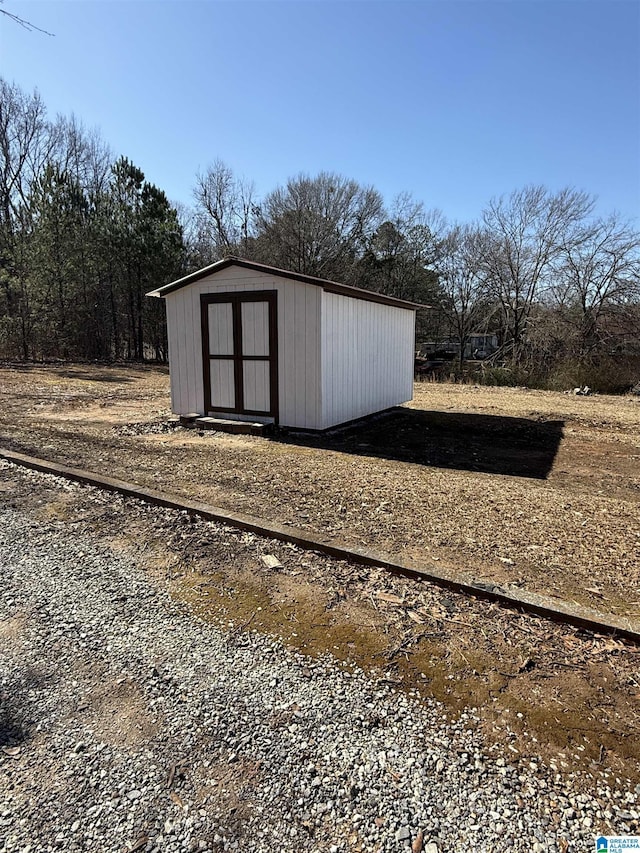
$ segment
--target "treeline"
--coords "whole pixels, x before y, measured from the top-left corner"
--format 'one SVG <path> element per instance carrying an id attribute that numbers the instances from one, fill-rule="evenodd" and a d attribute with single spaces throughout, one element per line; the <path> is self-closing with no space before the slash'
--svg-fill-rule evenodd
<path id="1" fill-rule="evenodd" d="M 378 190 L 334 174 L 297 175 L 259 199 L 252 183 L 237 177 L 219 160 L 195 177 L 192 206 L 174 205 L 125 157 L 115 158 L 106 143 L 74 118 L 50 118 L 40 98 L 0 79 L 0 358 L 167 359 L 163 303 L 143 297 L 146 291 L 230 254 L 382 292 L 433 306 L 419 313 L 418 343 L 454 343 L 460 357 L 451 370 L 464 373 L 463 357 L 473 334 L 495 335 L 500 349 L 482 371 L 485 380 L 567 387 L 585 382 L 597 388 L 621 390 L 640 378 L 640 234 L 617 215 L 598 216 L 593 197 L 570 188 L 554 192 L 534 185 L 489 202 L 478 223 L 454 224 L 405 192 L 386 205 Z"/>
<path id="2" fill-rule="evenodd" d="M 144 180 L 144 174 L 124 157 L 116 159 L 97 133 L 86 131 L 74 117 L 50 120 L 39 94 L 28 94 L 0 79 L 0 356 L 7 358 L 36 359 L 46 358 L 135 359 L 166 357 L 166 333 L 164 327 L 163 306 L 143 297 L 145 291 L 177 274 L 183 269 L 184 249 L 182 229 L 176 213 L 161 190 Z"/>

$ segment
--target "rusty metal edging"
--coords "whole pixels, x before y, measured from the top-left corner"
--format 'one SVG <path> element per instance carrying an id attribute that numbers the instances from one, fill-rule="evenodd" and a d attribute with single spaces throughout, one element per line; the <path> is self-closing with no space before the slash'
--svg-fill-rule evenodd
<path id="1" fill-rule="evenodd" d="M 192 501 L 116 479 L 0 448 L 0 458 L 18 465 L 115 492 L 159 506 L 180 510 L 236 528 L 252 532 L 264 537 L 288 542 L 307 550 L 312 550 L 333 558 L 384 569 L 395 574 L 426 581 L 451 590 L 503 605 L 510 608 L 538 615 L 559 622 L 605 634 L 615 634 L 640 645 L 640 622 L 521 590 L 516 593 L 497 585 L 464 580 L 452 574 L 392 560 L 388 555 L 357 548 L 347 548 L 332 538 L 316 538 L 302 529 L 287 525 L 280 525 L 258 518 L 228 511 L 213 505 Z"/>

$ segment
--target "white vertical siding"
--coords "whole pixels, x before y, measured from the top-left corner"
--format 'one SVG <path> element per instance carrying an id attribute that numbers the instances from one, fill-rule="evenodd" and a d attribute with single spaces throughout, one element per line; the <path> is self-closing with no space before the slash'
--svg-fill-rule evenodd
<path id="1" fill-rule="evenodd" d="M 280 423 L 287 426 L 314 429 L 321 429 L 320 370 L 320 304 L 322 291 L 319 287 L 240 267 L 230 267 L 166 295 L 170 366 L 172 410 L 179 414 L 194 412 L 204 413 L 204 398 L 200 309 L 200 294 L 207 293 L 242 292 L 254 290 L 273 290 L 277 292 L 279 411 Z M 261 347 L 260 334 L 257 329 L 254 347 Z"/>
<path id="2" fill-rule="evenodd" d="M 178 341 L 179 329 L 179 325 L 177 317 L 177 312 L 178 304 L 176 300 L 171 300 L 165 299 L 167 328 L 168 336 L 168 356 L 170 365 L 174 364 L 176 372 L 179 372 L 180 350 Z M 175 413 L 185 413 L 182 408 L 180 394 L 181 384 L 177 378 L 173 375 L 173 371 L 170 369 L 170 384 L 171 410 Z"/>
<path id="3" fill-rule="evenodd" d="M 322 298 L 322 428 L 326 428 L 406 402 L 412 398 L 413 387 L 414 341 L 415 311 L 343 296 L 323 291 Z"/>

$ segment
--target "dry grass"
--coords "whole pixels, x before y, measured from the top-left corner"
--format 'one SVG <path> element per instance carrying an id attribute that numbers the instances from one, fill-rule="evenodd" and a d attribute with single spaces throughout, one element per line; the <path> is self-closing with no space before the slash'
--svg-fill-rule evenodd
<path id="1" fill-rule="evenodd" d="M 428 565 L 436 563 L 468 577 L 522 587 L 635 617 L 640 611 L 640 399 L 599 396 L 585 398 L 551 392 L 420 383 L 405 418 L 382 419 L 364 428 L 329 439 L 285 437 L 275 440 L 181 430 L 156 434 L 125 425 L 165 421 L 169 417 L 168 376 L 164 369 L 72 366 L 49 368 L 5 368 L 0 373 L 3 407 L 0 417 L 0 442 L 10 448 L 64 462 L 307 529 Z"/>

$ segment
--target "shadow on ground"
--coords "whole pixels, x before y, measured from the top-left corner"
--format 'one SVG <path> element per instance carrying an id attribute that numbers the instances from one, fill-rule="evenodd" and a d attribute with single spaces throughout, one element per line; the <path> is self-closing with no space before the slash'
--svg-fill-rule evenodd
<path id="1" fill-rule="evenodd" d="M 33 696 L 50 688 L 49 679 L 34 672 L 28 668 L 18 673 L 11 673 L 0 689 L 0 749 L 19 747 L 30 739 L 32 729 L 35 723 L 32 717 L 33 707 Z"/>
<path id="2" fill-rule="evenodd" d="M 299 446 L 315 447 L 359 455 L 373 456 L 434 467 L 542 479 L 546 479 L 552 468 L 563 435 L 564 421 L 541 421 L 506 416 L 457 413 L 398 408 L 379 416 L 336 431 L 319 435 L 279 431 L 272 440 Z"/>
<path id="3" fill-rule="evenodd" d="M 58 364 L 29 362 L 25 363 L 7 363 L 0 363 L 0 367 L 22 372 L 28 376 L 30 372 L 37 372 L 45 370 L 60 379 L 66 379 L 123 384 L 134 381 L 150 367 L 168 375 L 169 371 L 167 365 L 152 363 L 146 364 L 116 362 L 102 365 L 73 363 L 74 364 Z"/>

